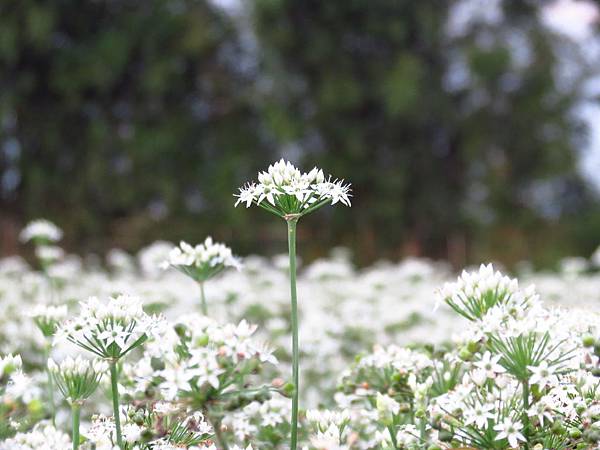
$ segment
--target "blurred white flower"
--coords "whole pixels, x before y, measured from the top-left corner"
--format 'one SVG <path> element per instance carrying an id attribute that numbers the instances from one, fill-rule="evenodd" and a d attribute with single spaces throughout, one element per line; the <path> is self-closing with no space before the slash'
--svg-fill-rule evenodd
<path id="1" fill-rule="evenodd" d="M 7 439 L 0 443 L 0 450 L 66 450 L 71 448 L 72 444 L 67 434 L 54 428 L 53 426 L 40 423 L 34 427 L 32 431 L 25 433 L 19 433 L 12 438 Z"/>
<path id="2" fill-rule="evenodd" d="M 43 219 L 30 221 L 27 225 L 21 232 L 19 236 L 20 240 L 25 243 L 31 241 L 31 240 L 49 243 L 59 241 L 63 235 L 63 231 L 50 221 Z"/>
<path id="3" fill-rule="evenodd" d="M 203 243 L 194 246 L 182 241 L 179 246 L 172 249 L 169 253 L 167 259 L 161 263 L 161 268 L 166 269 L 173 267 L 185 274 L 189 276 L 196 281 L 203 282 L 215 276 L 228 267 L 232 267 L 238 270 L 242 269 L 240 259 L 233 255 L 231 249 L 225 245 L 221 243 L 214 242 L 211 237 L 207 237 Z"/>

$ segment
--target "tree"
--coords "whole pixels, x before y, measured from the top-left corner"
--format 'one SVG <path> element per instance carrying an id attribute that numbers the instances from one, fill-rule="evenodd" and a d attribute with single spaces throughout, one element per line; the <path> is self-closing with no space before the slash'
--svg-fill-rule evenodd
<path id="1" fill-rule="evenodd" d="M 261 147 L 256 129 L 258 120 L 251 102 L 252 94 L 245 89 L 249 75 L 239 62 L 243 55 L 238 34 L 230 16 L 209 1 L 104 1 L 82 2 L 67 0 L 49 2 L 28 0 L 3 2 L 0 18 L 1 113 L 5 149 L 10 146 L 2 176 L 19 178 L 2 192 L 2 211 L 11 211 L 19 221 L 44 215 L 55 219 L 88 250 L 116 244 L 135 249 L 157 235 L 179 239 L 191 227 L 200 235 L 228 221 L 231 215 L 231 187 L 238 184 L 240 167 L 259 166 L 262 161 L 252 162 Z M 159 219 L 169 216 L 168 228 Z"/>
<path id="2" fill-rule="evenodd" d="M 274 88 L 264 96 L 263 114 L 271 123 L 270 129 L 281 144 L 296 145 L 309 151 L 306 161 L 318 160 L 322 166 L 335 166 L 335 173 L 347 173 L 359 195 L 351 215 L 360 217 L 351 233 L 358 233 L 370 255 L 399 247 L 408 240 L 416 253 L 443 256 L 458 236 L 475 237 L 474 233 L 486 226 L 486 232 L 506 226 L 539 225 L 542 220 L 534 193 L 542 185 L 558 189 L 568 184 L 582 185 L 574 165 L 584 127 L 572 112 L 579 99 L 582 73 L 570 81 L 560 70 L 567 42 L 541 24 L 539 2 L 495 1 L 485 6 L 476 2 L 357 0 L 332 1 L 256 0 L 254 12 L 264 71 L 274 74 Z M 569 46 L 570 58 L 576 58 L 577 48 Z"/>

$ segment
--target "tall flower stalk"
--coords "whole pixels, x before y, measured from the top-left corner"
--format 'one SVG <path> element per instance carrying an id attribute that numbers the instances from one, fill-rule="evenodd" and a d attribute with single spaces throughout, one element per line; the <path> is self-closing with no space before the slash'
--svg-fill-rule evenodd
<path id="1" fill-rule="evenodd" d="M 49 361 L 51 346 L 51 339 L 55 332 L 59 322 L 67 316 L 67 309 L 66 305 L 60 306 L 55 306 L 37 305 L 30 314 L 30 316 L 44 337 L 44 360 L 47 367 Z M 53 378 L 46 367 L 48 398 L 50 408 L 51 420 L 54 427 L 56 411 L 54 396 L 54 387 Z"/>
<path id="2" fill-rule="evenodd" d="M 350 185 L 341 180 L 326 179 L 322 170 L 315 167 L 309 173 L 302 173 L 290 163 L 283 160 L 269 166 L 267 171 L 258 174 L 258 183 L 250 183 L 239 189 L 235 205 L 244 204 L 248 207 L 254 204 L 285 220 L 287 224 L 288 239 L 292 337 L 292 380 L 294 387 L 292 398 L 292 412 L 290 450 L 297 450 L 298 432 L 299 384 L 299 345 L 297 299 L 296 276 L 296 240 L 297 224 L 300 218 L 309 213 L 314 211 L 327 204 L 341 203 L 350 207 Z"/>
<path id="3" fill-rule="evenodd" d="M 93 297 L 81 303 L 81 312 L 80 316 L 63 324 L 58 330 L 54 341 L 65 339 L 103 359 L 107 362 L 110 368 L 111 382 L 111 388 L 117 444 L 121 450 L 125 449 L 123 441 L 120 423 L 120 410 L 118 384 L 118 362 L 130 352 L 144 343 L 158 322 L 157 318 L 148 316 L 142 309 L 141 300 L 137 297 L 126 295 L 120 295 L 116 297 L 110 297 L 107 302 L 100 302 L 97 298 Z"/>
<path id="4" fill-rule="evenodd" d="M 296 231 L 298 218 L 286 218 L 288 229 L 288 241 L 289 261 L 290 283 L 291 309 L 292 341 L 292 381 L 295 386 L 292 399 L 292 419 L 291 448 L 296 450 L 297 444 L 298 410 L 299 396 L 299 347 L 298 324 L 297 298 L 296 277 Z"/>
<path id="5" fill-rule="evenodd" d="M 54 281 L 50 273 L 51 264 L 63 256 L 63 250 L 54 244 L 62 238 L 63 231 L 50 221 L 43 219 L 39 219 L 29 222 L 21 232 L 19 238 L 22 243 L 32 242 L 35 247 L 35 253 L 38 259 L 43 273 L 48 282 L 48 289 L 50 293 L 50 301 L 54 301 Z M 46 341 L 44 345 L 44 360 L 47 365 L 51 347 L 49 340 L 54 333 L 58 321 L 66 315 L 66 307 L 49 307 L 42 305 L 35 309 L 31 316 L 42 333 Z M 55 426 L 56 405 L 55 407 L 53 379 L 47 370 L 47 381 L 48 399 L 52 424 Z"/>

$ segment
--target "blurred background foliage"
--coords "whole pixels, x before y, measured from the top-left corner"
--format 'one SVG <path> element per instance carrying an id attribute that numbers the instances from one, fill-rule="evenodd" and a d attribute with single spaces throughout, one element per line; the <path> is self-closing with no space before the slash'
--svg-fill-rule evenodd
<path id="1" fill-rule="evenodd" d="M 507 0 L 483 5 L 480 11 L 463 12 L 465 1 L 353 0 L 250 0 L 235 2 L 192 0 L 6 0 L 0 3 L 0 250 L 4 255 L 19 251 L 15 239 L 20 227 L 30 218 L 47 217 L 66 229 L 65 245 L 72 251 L 102 253 L 115 245 L 133 251 L 155 239 L 199 241 L 208 233 L 231 244 L 239 253 L 283 251 L 286 228 L 261 211 L 233 209 L 233 192 L 276 158 L 285 157 L 309 170 L 314 164 L 354 185 L 353 208 L 330 208 L 308 218 L 301 228 L 302 252 L 307 260 L 323 254 L 333 245 L 349 245 L 359 263 L 411 254 L 450 259 L 456 266 L 491 259 L 511 264 L 525 258 L 548 267 L 563 255 L 589 255 L 600 242 L 600 212 L 598 194 L 580 174 L 577 165 L 589 131 L 575 109 L 585 98 L 584 84 L 600 70 L 583 57 L 581 46 L 543 25 L 540 15 L 544 2 Z"/>

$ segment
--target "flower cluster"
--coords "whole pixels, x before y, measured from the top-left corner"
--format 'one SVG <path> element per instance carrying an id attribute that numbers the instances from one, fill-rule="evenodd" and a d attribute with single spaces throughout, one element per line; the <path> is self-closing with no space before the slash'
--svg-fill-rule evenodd
<path id="1" fill-rule="evenodd" d="M 470 320 L 480 319 L 494 306 L 511 302 L 519 307 L 523 306 L 536 295 L 532 292 L 521 293 L 518 288 L 518 281 L 503 275 L 498 271 L 494 271 L 492 264 L 486 265 L 482 264 L 477 272 L 463 272 L 456 282 L 446 283 L 438 293 L 438 302 L 444 301 L 458 313 Z"/>
<path id="2" fill-rule="evenodd" d="M 285 217 L 289 215 L 304 215 L 315 210 L 328 203 L 335 204 L 339 202 L 347 206 L 351 206 L 350 197 L 350 185 L 341 180 L 326 179 L 323 171 L 315 167 L 309 173 L 303 173 L 289 162 L 282 160 L 270 165 L 267 171 L 258 174 L 258 183 L 250 183 L 239 189 L 235 205 L 244 204 L 249 208 L 253 203 L 280 217 Z"/>
<path id="3" fill-rule="evenodd" d="M 63 432 L 56 429 L 52 425 L 39 424 L 32 431 L 25 433 L 19 433 L 15 436 L 0 443 L 0 450 L 65 450 L 71 448 L 71 442 L 68 436 Z"/>
<path id="4" fill-rule="evenodd" d="M 312 435 L 310 440 L 313 447 L 318 449 L 325 448 L 339 448 L 341 443 L 348 440 L 346 427 L 350 421 L 350 414 L 348 410 L 336 411 L 330 411 L 308 410 L 306 414 L 306 419 L 316 430 L 316 434 Z"/>
<path id="5" fill-rule="evenodd" d="M 228 267 L 232 267 L 238 270 L 242 267 L 239 259 L 233 255 L 231 249 L 224 244 L 215 242 L 208 236 L 203 243 L 194 246 L 182 241 L 179 246 L 172 249 L 166 260 L 162 262 L 161 267 L 165 269 L 173 267 L 189 276 L 196 281 L 203 282 L 215 276 Z"/>
<path id="6" fill-rule="evenodd" d="M 37 381 L 23 372 L 23 364 L 21 356 L 9 354 L 5 356 L 0 356 L 0 440 L 16 431 L 30 428 L 34 424 L 43 417 L 43 410 L 40 402 L 41 392 Z"/>
<path id="7" fill-rule="evenodd" d="M 105 361 L 99 360 L 87 360 L 80 357 L 74 358 L 68 357 L 58 365 L 52 358 L 48 362 L 48 368 L 58 388 L 65 399 L 70 403 L 81 403 L 93 394 L 100 382 L 103 376 L 108 369 L 108 365 Z"/>
<path id="8" fill-rule="evenodd" d="M 209 450 L 212 446 L 213 429 L 201 412 L 189 412 L 176 405 L 168 403 L 158 403 L 148 406 L 139 406 L 130 408 L 124 418 L 126 420 L 123 426 L 123 437 L 128 449 L 135 450 L 157 449 L 162 450 L 188 449 L 193 450 Z M 91 428 L 85 433 L 86 439 L 93 444 L 96 450 L 113 450 L 115 445 L 115 423 L 111 418 L 100 415 L 93 416 Z"/>
<path id="9" fill-rule="evenodd" d="M 59 323 L 67 317 L 68 309 L 66 305 L 57 306 L 37 305 L 29 314 L 37 326 L 45 337 L 49 337 L 53 336 Z"/>
<path id="10" fill-rule="evenodd" d="M 17 370 L 21 370 L 22 366 L 22 360 L 20 355 L 14 355 L 10 354 L 4 357 L 0 357 L 0 381 L 8 377 Z"/>
<path id="11" fill-rule="evenodd" d="M 342 434 L 326 433 L 332 448 L 371 448 L 377 446 L 396 449 L 447 448 L 461 447 L 495 449 L 526 448 L 562 450 L 596 448 L 600 437 L 600 422 L 598 365 L 600 345 L 596 345 L 597 317 L 571 313 L 569 317 L 563 310 L 544 307 L 531 287 L 521 291 L 515 282 L 497 273 L 488 265 L 475 274 L 463 274 L 458 283 L 446 286 L 446 299 L 450 307 L 464 317 L 471 316 L 470 322 L 456 337 L 456 346 L 411 350 L 394 347 L 376 348 L 374 352 L 359 359 L 354 368 L 343 375 L 340 385 L 341 393 L 336 400 L 349 419 Z M 324 440 L 324 427 L 315 427 L 313 438 Z"/>
<path id="12" fill-rule="evenodd" d="M 30 222 L 21 232 L 19 237 L 22 243 L 33 241 L 40 244 L 42 243 L 46 244 L 59 241 L 63 235 L 63 231 L 50 221 L 43 219 L 39 219 Z"/>
<path id="13" fill-rule="evenodd" d="M 267 448 L 278 448 L 288 442 L 290 429 L 291 407 L 289 400 L 281 395 L 273 395 L 272 398 L 255 400 L 236 411 L 228 414 L 223 420 L 223 425 L 227 430 L 227 437 L 241 447 L 260 442 Z"/>
<path id="14" fill-rule="evenodd" d="M 563 274 L 529 273 L 521 282 L 538 284 L 526 288 L 487 265 L 461 275 L 458 281 L 444 285 L 436 298 L 442 307 L 433 315 L 433 287 L 448 280 L 449 270 L 442 264 L 414 259 L 356 270 L 345 252 L 337 249 L 332 257 L 307 265 L 299 275 L 302 361 L 300 393 L 308 409 L 299 413 L 298 447 L 309 450 L 435 450 L 456 448 L 577 450 L 597 448 L 600 441 L 600 323 L 593 301 L 600 300 L 600 273 L 574 270 L 564 263 Z M 143 252 L 138 259 L 116 251 L 120 263 L 105 271 L 68 256 L 55 266 L 62 274 L 51 301 L 47 297 L 48 277 L 16 258 L 0 260 L 0 335 L 3 351 L 15 354 L 0 358 L 0 449 L 75 448 L 105 450 L 203 450 L 255 448 L 272 449 L 290 448 L 294 411 L 289 398 L 296 393 L 294 381 L 281 378 L 293 363 L 293 353 L 289 351 L 290 309 L 283 291 L 288 289 L 287 265 L 254 256 L 246 258 L 246 271 L 229 271 L 208 285 L 215 302 L 212 318 L 190 313 L 196 283 L 171 271 L 158 273 L 153 269 L 169 250 L 163 242 Z M 61 364 L 49 363 L 50 383 L 44 375 L 45 359 L 39 357 L 42 342 L 38 327 L 46 337 L 55 336 L 52 356 L 63 360 L 69 349 L 61 342 L 72 341 L 104 360 L 94 362 L 68 356 Z M 52 418 L 51 391 L 60 391 L 71 404 L 72 440 L 48 424 Z M 80 405 L 93 390 L 109 364 L 114 412 L 107 417 L 108 403 L 99 395 Z M 66 429 L 65 402 L 56 402 L 57 429 Z M 90 297 L 72 320 L 65 320 L 67 312 L 78 310 L 75 299 Z M 147 314 L 161 310 L 168 319 L 158 319 Z M 273 342 L 278 360 L 262 341 Z M 113 296 L 126 289 L 136 295 Z"/>
<path id="15" fill-rule="evenodd" d="M 228 391 L 229 403 L 235 402 L 236 398 L 231 391 L 232 386 L 239 386 L 246 377 L 255 372 L 264 363 L 276 364 L 277 362 L 270 349 L 251 338 L 257 328 L 243 321 L 236 325 L 231 324 L 221 325 L 209 318 L 195 314 L 190 314 L 175 320 L 173 325 L 163 329 L 159 339 L 147 345 L 142 359 L 132 369 L 135 379 L 135 392 L 146 393 L 150 386 L 159 390 L 161 398 L 172 401 L 183 395 L 189 397 L 208 400 Z"/>
<path id="16" fill-rule="evenodd" d="M 85 302 L 81 302 L 81 310 L 79 316 L 63 323 L 59 327 L 55 336 L 55 343 L 66 339 L 101 358 L 115 360 L 119 359 L 144 342 L 159 322 L 159 318 L 149 316 L 143 311 L 141 299 L 135 296 L 127 295 L 110 296 L 106 302 L 101 301 L 96 297 L 91 297 Z"/>

